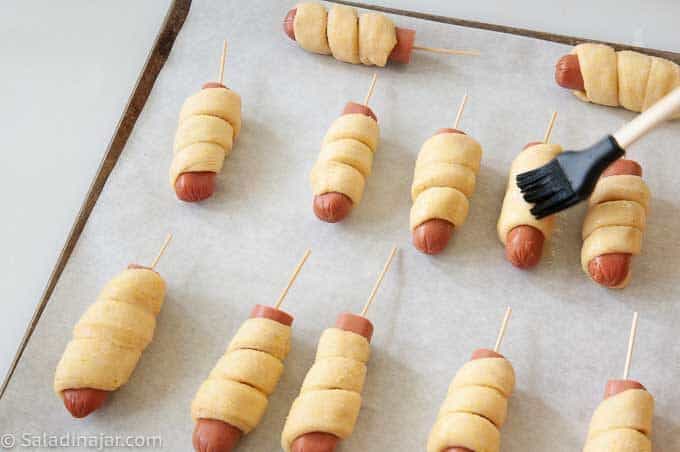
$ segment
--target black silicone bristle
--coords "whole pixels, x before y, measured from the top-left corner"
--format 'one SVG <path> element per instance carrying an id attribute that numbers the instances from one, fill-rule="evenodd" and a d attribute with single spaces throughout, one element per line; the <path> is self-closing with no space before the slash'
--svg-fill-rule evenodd
<path id="1" fill-rule="evenodd" d="M 517 175 L 517 182 L 519 187 L 524 191 L 523 186 L 533 183 L 549 175 L 551 171 L 550 166 L 551 162 L 546 165 Z"/>
<path id="2" fill-rule="evenodd" d="M 581 198 L 574 193 L 564 190 L 559 192 L 558 192 L 552 197 L 537 203 L 531 208 L 531 212 L 538 220 L 554 214 L 571 206 L 581 201 Z"/>
<path id="3" fill-rule="evenodd" d="M 534 171 L 533 177 L 524 178 L 521 182 L 518 174 L 517 181 L 518 186 L 524 195 L 524 199 L 529 203 L 539 203 L 556 207 L 561 210 L 559 202 L 573 192 L 569 183 L 561 168 L 557 159 L 556 159 L 541 167 Z"/>
<path id="4" fill-rule="evenodd" d="M 552 177 L 548 176 L 532 184 L 525 186 L 525 190 L 520 190 L 524 193 L 526 202 L 536 202 L 540 199 L 543 199 L 546 195 L 544 192 L 554 190 L 554 182 Z M 551 194 L 547 194 L 548 197 Z"/>
<path id="5" fill-rule="evenodd" d="M 625 153 L 612 136 L 608 136 L 584 151 L 565 151 L 543 166 L 517 175 L 516 180 L 517 185 L 522 193 L 525 201 L 534 205 L 531 209 L 531 213 L 538 219 L 554 214 L 571 206 L 587 198 L 592 193 L 598 178 L 607 166 Z"/>
<path id="6" fill-rule="evenodd" d="M 561 190 L 554 185 L 549 182 L 531 191 L 532 192 L 525 193 L 524 198 L 529 203 L 538 203 L 546 201 L 555 196 L 559 196 Z"/>

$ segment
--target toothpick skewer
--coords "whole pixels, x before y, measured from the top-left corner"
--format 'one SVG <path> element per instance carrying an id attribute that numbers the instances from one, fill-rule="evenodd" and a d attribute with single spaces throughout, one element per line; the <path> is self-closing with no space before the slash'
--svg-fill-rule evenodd
<path id="1" fill-rule="evenodd" d="M 505 315 L 502 322 L 501 327 L 499 331 L 494 349 L 494 352 L 498 353 L 500 349 L 501 344 L 503 340 L 512 311 L 511 307 L 509 305 L 506 310 Z"/>
<path id="2" fill-rule="evenodd" d="M 361 312 L 361 316 L 365 317 L 367 312 L 375 297 L 384 277 L 386 273 L 389 269 L 393 259 L 397 251 L 397 247 L 393 247 L 389 256 L 372 290 L 364 307 Z"/>
<path id="3" fill-rule="evenodd" d="M 556 111 L 552 113 L 551 119 L 549 123 L 548 128 L 546 131 L 543 142 L 547 145 L 550 141 L 550 139 L 554 126 L 557 117 L 557 113 Z"/>
<path id="4" fill-rule="evenodd" d="M 377 78 L 377 72 L 374 72 L 371 83 L 363 103 L 363 105 L 368 106 L 369 101 L 372 96 L 375 86 Z"/>
<path id="5" fill-rule="evenodd" d="M 459 124 L 465 107 L 468 99 L 468 94 L 466 93 L 463 98 L 461 102 L 456 116 L 454 125 L 454 129 L 458 129 Z"/>
<path id="6" fill-rule="evenodd" d="M 284 300 L 302 268 L 311 253 L 311 249 L 307 249 L 301 260 L 300 260 L 292 274 L 286 286 L 280 295 L 276 303 L 274 308 L 279 309 Z"/>
<path id="7" fill-rule="evenodd" d="M 435 53 L 440 53 L 454 55 L 480 56 L 480 52 L 475 50 L 457 50 L 445 48 L 428 47 L 428 46 L 413 45 L 413 50 L 418 50 L 427 51 Z"/>
<path id="8" fill-rule="evenodd" d="M 152 262 L 150 268 L 153 270 L 158 263 L 160 259 L 164 253 L 172 238 L 172 234 L 170 233 L 169 233 L 166 238 L 159 251 L 155 258 Z"/>
<path id="9" fill-rule="evenodd" d="M 223 42 L 223 46 L 222 51 L 220 63 L 219 78 L 219 83 L 221 84 L 223 83 L 224 75 L 225 64 L 227 53 L 227 41 L 226 38 Z"/>
<path id="10" fill-rule="evenodd" d="M 638 321 L 638 312 L 634 312 L 633 319 L 630 332 L 627 352 L 626 359 L 623 376 L 624 381 L 628 379 L 631 363 L 637 329 Z"/>

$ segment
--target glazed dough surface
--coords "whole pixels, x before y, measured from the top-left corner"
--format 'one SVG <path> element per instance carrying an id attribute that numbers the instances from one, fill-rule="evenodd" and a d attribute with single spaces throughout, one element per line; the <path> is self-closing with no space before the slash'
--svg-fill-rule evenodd
<path id="1" fill-rule="evenodd" d="M 584 272 L 590 276 L 588 267 L 591 260 L 598 256 L 613 253 L 621 253 L 637 255 L 641 252 L 643 234 L 646 227 L 646 220 L 650 194 L 647 186 L 641 177 L 634 175 L 617 175 L 600 178 L 589 200 L 589 208 L 584 221 L 582 230 L 583 244 L 581 254 L 581 262 Z M 625 279 L 617 288 L 623 288 L 630 282 L 630 273 Z"/>
<path id="2" fill-rule="evenodd" d="M 89 307 L 75 326 L 72 337 L 56 369 L 54 380 L 54 390 L 59 396 L 66 389 L 89 388 L 114 391 L 127 382 L 144 350 L 152 340 L 156 322 L 156 317 L 162 306 L 165 294 L 165 282 L 156 272 L 146 269 L 127 269 L 106 283 L 94 304 Z"/>
<path id="3" fill-rule="evenodd" d="M 323 54 L 331 54 L 338 60 L 355 64 L 361 63 L 367 65 L 385 66 L 393 49 L 397 43 L 396 27 L 386 15 L 375 13 L 366 13 L 358 16 L 356 8 L 343 5 L 334 5 L 328 14 L 325 7 L 317 3 L 301 3 L 296 6 L 297 12 L 294 21 L 294 29 L 296 40 L 302 48 L 312 52 Z"/>
<path id="4" fill-rule="evenodd" d="M 547 163 L 563 151 L 560 145 L 542 143 L 533 145 L 525 149 L 516 157 L 511 166 L 507 188 L 497 226 L 498 235 L 501 242 L 505 244 L 509 232 L 514 228 L 521 225 L 531 226 L 542 232 L 546 240 L 551 237 L 555 221 L 555 215 L 538 220 L 530 212 L 532 205 L 525 201 L 515 179 L 518 174 L 540 167 Z"/>
<path id="5" fill-rule="evenodd" d="M 290 452 L 292 443 L 299 437 L 309 432 L 321 432 L 330 433 L 342 439 L 352 434 L 361 406 L 361 392 L 366 374 L 366 364 L 370 355 L 370 345 L 363 336 L 336 328 L 328 328 L 322 335 L 319 342 L 315 362 L 305 378 L 299 395 L 293 403 L 283 430 L 281 440 L 284 451 Z"/>
<path id="6" fill-rule="evenodd" d="M 295 6 L 297 10 L 294 21 L 294 31 L 296 40 L 301 47 L 308 51 L 321 54 L 330 54 L 331 52 L 328 41 L 327 34 L 327 23 L 328 19 L 326 10 L 321 4 L 315 3 L 301 3 Z"/>
<path id="7" fill-rule="evenodd" d="M 611 106 L 622 106 L 629 110 L 639 112 L 646 110 L 676 87 L 680 86 L 680 67 L 671 61 L 627 50 L 616 52 L 612 47 L 601 44 L 586 43 L 577 46 L 571 51 L 578 56 L 585 87 L 585 91 L 574 91 L 575 95 L 582 100 L 599 104 Z M 680 112 L 673 117 L 680 118 Z"/>
<path id="8" fill-rule="evenodd" d="M 651 442 L 649 438 L 651 433 L 654 408 L 654 399 L 647 391 L 640 389 L 631 389 L 610 397 L 601 402 L 592 417 L 586 442 L 583 452 L 643 452 L 652 450 Z"/>
<path id="9" fill-rule="evenodd" d="M 257 426 L 265 412 L 268 402 L 267 398 L 274 390 L 283 371 L 283 361 L 290 350 L 291 328 L 278 322 L 264 318 L 250 318 L 242 325 L 232 340 L 225 353 L 219 360 L 207 378 L 201 385 L 191 405 L 191 413 L 194 420 L 202 418 L 220 420 L 235 426 L 245 434 Z"/>
<path id="10" fill-rule="evenodd" d="M 424 143 L 417 158 L 411 192 L 411 196 L 414 203 L 411 209 L 410 220 L 411 231 L 423 223 L 432 219 L 443 219 L 449 221 L 456 227 L 461 227 L 467 217 L 469 206 L 469 198 L 474 192 L 477 173 L 479 169 L 483 150 L 477 141 L 466 135 L 455 133 L 445 133 L 433 136 Z"/>
<path id="11" fill-rule="evenodd" d="M 639 203 L 646 212 L 649 206 L 650 192 L 648 187 L 641 177 L 634 175 L 616 175 L 601 178 L 596 185 L 588 202 L 590 207 L 607 201 L 626 200 Z"/>
<path id="12" fill-rule="evenodd" d="M 514 390 L 515 377 L 512 365 L 505 358 L 483 358 L 467 362 L 458 372 L 450 385 L 446 399 L 440 409 L 437 420 L 430 433 L 427 446 L 427 452 L 440 452 L 451 447 L 463 447 L 478 452 L 498 452 L 500 448 L 500 429 L 506 420 L 508 399 Z"/>
<path id="13" fill-rule="evenodd" d="M 361 114 L 347 114 L 341 116 L 334 121 L 323 140 L 322 149 L 310 175 L 311 186 L 314 195 L 319 195 L 331 192 L 339 192 L 349 197 L 355 205 L 360 203 L 363 195 L 366 179 L 371 172 L 373 157 L 379 141 L 379 128 L 377 122 L 368 116 Z"/>
<path id="14" fill-rule="evenodd" d="M 584 240 L 593 233 L 596 229 L 612 226 L 627 226 L 632 227 L 644 232 L 646 225 L 646 212 L 642 205 L 634 201 L 622 200 L 616 200 L 614 201 L 608 201 L 593 205 L 589 208 L 584 221 L 582 231 L 582 237 Z"/>
<path id="15" fill-rule="evenodd" d="M 221 171 L 225 156 L 231 151 L 234 141 L 240 132 L 241 126 L 241 100 L 238 94 L 226 88 L 206 88 L 191 96 L 186 100 L 180 112 L 179 126 L 175 137 L 174 154 L 169 173 L 170 184 L 173 188 L 178 177 L 185 172 L 207 171 L 217 173 Z"/>

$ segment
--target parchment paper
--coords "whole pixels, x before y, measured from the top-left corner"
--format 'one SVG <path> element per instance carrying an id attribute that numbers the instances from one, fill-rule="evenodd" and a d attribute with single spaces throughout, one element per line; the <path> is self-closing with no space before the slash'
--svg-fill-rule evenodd
<path id="1" fill-rule="evenodd" d="M 643 254 L 635 259 L 632 285 L 623 291 L 603 290 L 582 273 L 579 260 L 584 205 L 564 213 L 541 265 L 535 271 L 519 271 L 506 262 L 495 229 L 510 163 L 526 142 L 541 139 L 553 109 L 560 112 L 552 140 L 574 149 L 588 145 L 633 117 L 628 111 L 584 104 L 553 83 L 553 64 L 569 48 L 537 40 L 398 17 L 397 24 L 418 29 L 417 41 L 425 45 L 480 49 L 482 57 L 454 57 L 417 53 L 411 65 L 381 69 L 371 105 L 379 117 L 382 140 L 363 201 L 346 222 L 336 225 L 323 224 L 312 215 L 308 177 L 324 133 L 348 100 L 362 101 L 374 69 L 341 63 L 332 58 L 306 53 L 283 35 L 280 22 L 290 4 L 264 0 L 246 2 L 196 2 L 119 162 L 111 176 L 0 404 L 0 427 L 11 433 L 161 435 L 167 450 L 189 450 L 192 427 L 188 405 L 254 303 L 273 303 L 306 247 L 314 251 L 283 307 L 296 316 L 293 349 L 287 360 L 285 373 L 261 425 L 241 443 L 240 450 L 277 451 L 284 418 L 314 357 L 317 338 L 341 310 L 359 311 L 392 245 L 402 248 L 369 314 L 376 326 L 362 410 L 353 436 L 342 443 L 341 451 L 422 450 L 451 378 L 476 347 L 492 347 L 506 305 L 515 309 L 502 351 L 513 363 L 519 380 L 501 442 L 503 451 L 575 451 L 582 447 L 591 413 L 600 401 L 607 378 L 621 378 L 632 311 L 640 310 L 641 320 L 632 373 L 656 396 L 655 451 L 677 451 L 680 438 L 677 323 L 680 318 L 677 282 L 680 261 L 678 129 L 678 124 L 667 125 L 634 147 L 629 155 L 642 163 L 653 197 Z M 72 420 L 52 391 L 53 372 L 76 322 L 106 281 L 132 261 L 149 263 L 168 230 L 176 235 L 158 269 L 168 282 L 168 293 L 155 335 L 128 384 L 114 394 L 103 409 L 84 420 Z M 422 142 L 438 128 L 452 125 L 459 99 L 466 91 L 471 96 L 460 127 L 481 142 L 485 153 L 469 217 L 445 253 L 435 258 L 422 255 L 411 246 L 408 222 L 413 163 Z M 221 39 L 230 40 L 226 82 L 243 96 L 244 129 L 218 180 L 217 196 L 199 206 L 177 202 L 167 180 L 178 113 L 184 99 L 217 74 Z"/>

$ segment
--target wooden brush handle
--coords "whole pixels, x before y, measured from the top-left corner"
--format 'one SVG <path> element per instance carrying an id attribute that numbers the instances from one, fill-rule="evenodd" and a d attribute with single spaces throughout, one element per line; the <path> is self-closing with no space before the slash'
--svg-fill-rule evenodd
<path id="1" fill-rule="evenodd" d="M 663 122 L 680 111 L 680 87 L 675 89 L 646 111 L 640 114 L 634 119 L 616 132 L 613 136 L 621 148 L 625 149 Z"/>

